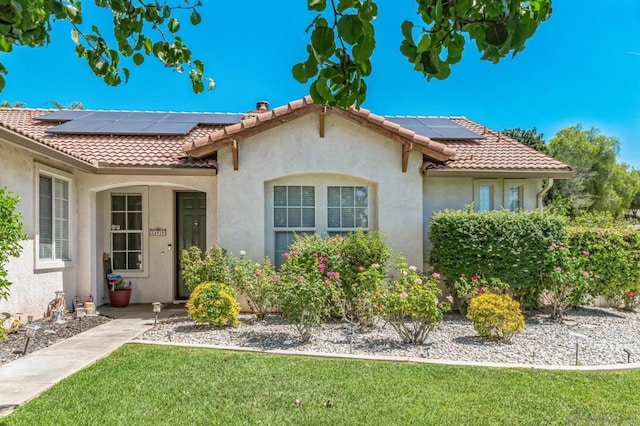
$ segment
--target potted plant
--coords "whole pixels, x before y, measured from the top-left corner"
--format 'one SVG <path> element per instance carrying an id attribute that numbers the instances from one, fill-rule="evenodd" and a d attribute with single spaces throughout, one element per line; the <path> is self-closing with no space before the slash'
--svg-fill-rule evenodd
<path id="1" fill-rule="evenodd" d="M 111 306 L 116 307 L 126 307 L 129 305 L 131 293 L 131 280 L 127 285 L 120 275 L 114 274 L 108 274 L 107 276 L 109 291 L 109 295 Z"/>

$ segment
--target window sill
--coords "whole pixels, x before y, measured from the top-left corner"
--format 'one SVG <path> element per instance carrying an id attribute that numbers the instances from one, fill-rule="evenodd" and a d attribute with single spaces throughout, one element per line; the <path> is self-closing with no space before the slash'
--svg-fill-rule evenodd
<path id="1" fill-rule="evenodd" d="M 112 273 L 120 275 L 123 279 L 134 278 L 147 278 L 150 276 L 149 275 L 148 271 L 141 271 L 121 270 L 113 270 Z"/>
<path id="2" fill-rule="evenodd" d="M 73 262 L 70 260 L 65 261 L 61 260 L 36 260 L 34 270 L 37 272 L 42 272 L 52 270 L 56 270 L 69 268 L 73 267 Z"/>

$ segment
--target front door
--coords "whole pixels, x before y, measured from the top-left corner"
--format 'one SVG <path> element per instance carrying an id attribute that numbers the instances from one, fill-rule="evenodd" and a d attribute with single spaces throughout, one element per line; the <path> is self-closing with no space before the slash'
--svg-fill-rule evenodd
<path id="1" fill-rule="evenodd" d="M 180 300 L 184 300 L 189 298 L 190 293 L 183 280 L 180 262 L 180 255 L 183 250 L 195 246 L 199 247 L 203 252 L 207 249 L 206 242 L 206 193 L 200 192 L 178 192 L 176 195 L 176 225 L 177 233 L 176 237 L 177 245 L 175 252 L 177 260 L 176 299 Z"/>

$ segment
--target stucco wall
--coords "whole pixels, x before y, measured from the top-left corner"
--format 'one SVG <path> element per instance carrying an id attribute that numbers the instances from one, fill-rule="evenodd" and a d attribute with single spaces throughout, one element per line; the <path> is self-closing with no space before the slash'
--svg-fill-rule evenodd
<path id="1" fill-rule="evenodd" d="M 256 262 L 266 255 L 273 255 L 272 233 L 273 229 L 269 210 L 271 193 L 268 188 L 275 183 L 283 185 L 312 184 L 316 186 L 337 185 L 352 185 L 358 182 L 365 182 L 375 189 L 376 204 L 370 213 L 377 218 L 376 228 L 386 235 L 390 246 L 404 254 L 410 263 L 420 265 L 422 261 L 423 208 L 422 203 L 422 180 L 419 169 L 423 155 L 411 152 L 407 173 L 403 173 L 401 167 L 401 148 L 400 144 L 332 114 L 327 115 L 325 137 L 319 138 L 319 114 L 313 113 L 239 142 L 239 171 L 233 171 L 231 149 L 226 147 L 218 152 L 218 243 L 236 253 L 243 249 Z M 316 222 L 320 221 L 324 214 L 318 211 L 319 206 L 326 206 L 326 201 L 316 200 Z"/>
<path id="2" fill-rule="evenodd" d="M 41 157 L 37 157 L 21 149 L 0 140 L 0 186 L 6 185 L 8 189 L 21 197 L 18 207 L 23 216 L 24 229 L 29 239 L 23 243 L 23 249 L 19 257 L 11 259 L 6 266 L 8 273 L 8 279 L 11 283 L 9 300 L 0 300 L 0 312 L 21 313 L 25 315 L 33 315 L 37 318 L 44 314 L 48 304 L 55 296 L 54 292 L 61 290 L 71 294 L 75 292 L 75 264 L 71 263 L 65 268 L 59 268 L 47 270 L 35 270 L 35 219 L 34 213 L 35 199 L 35 191 L 34 176 L 37 164 L 52 166 L 59 166 L 54 162 Z M 61 172 L 70 171 L 60 167 Z M 69 196 L 74 199 L 73 191 Z"/>

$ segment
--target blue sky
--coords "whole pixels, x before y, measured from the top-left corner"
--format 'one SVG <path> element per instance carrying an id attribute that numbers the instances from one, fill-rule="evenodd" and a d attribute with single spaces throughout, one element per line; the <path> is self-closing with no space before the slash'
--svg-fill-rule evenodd
<path id="1" fill-rule="evenodd" d="M 468 43 L 462 62 L 453 67 L 451 77 L 444 81 L 427 81 L 417 73 L 399 52 L 401 22 L 406 19 L 417 21 L 414 2 L 379 0 L 379 16 L 376 21 L 377 46 L 373 58 L 374 72 L 368 80 L 368 95 L 364 107 L 382 115 L 463 115 L 497 130 L 514 127 L 530 128 L 536 126 L 549 140 L 560 129 L 577 124 L 599 128 L 605 135 L 617 137 L 621 143 L 620 160 L 640 168 L 640 1 L 620 0 L 611 4 L 595 0 L 573 1 L 554 1 L 554 13 L 527 44 L 527 48 L 513 59 L 507 58 L 496 65 L 480 60 L 474 46 Z M 185 14 L 180 34 L 197 57 L 206 62 L 206 73 L 217 81 L 217 89 L 200 95 L 192 94 L 188 77 L 165 69 L 149 60 L 141 67 L 132 66 L 132 75 L 128 84 L 116 88 L 106 87 L 73 53 L 73 44 L 69 37 L 70 28 L 65 23 L 55 24 L 52 42 L 46 49 L 19 48 L 0 57 L 9 72 L 1 100 L 26 102 L 29 107 L 49 107 L 51 100 L 67 105 L 74 101 L 81 101 L 87 109 L 112 109 L 173 111 L 243 112 L 253 108 L 256 100 L 267 99 L 274 107 L 306 95 L 307 87 L 296 82 L 291 75 L 291 66 L 306 58 L 307 35 L 303 32 L 312 18 L 304 0 L 283 0 L 279 2 L 205 2 L 202 9 L 203 21 L 198 27 L 191 27 Z M 84 18 L 87 23 L 101 22 L 105 16 L 94 12 Z"/>

